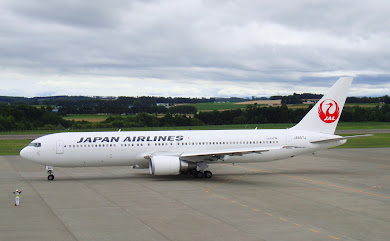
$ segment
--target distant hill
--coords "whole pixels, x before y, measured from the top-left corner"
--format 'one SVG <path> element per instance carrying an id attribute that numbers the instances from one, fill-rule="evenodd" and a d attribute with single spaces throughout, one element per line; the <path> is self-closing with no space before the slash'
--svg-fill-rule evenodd
<path id="1" fill-rule="evenodd" d="M 90 103 L 95 102 L 113 101 L 125 105 L 132 105 L 138 101 L 145 105 L 156 105 L 157 103 L 178 104 L 188 103 L 196 104 L 194 103 L 234 102 L 257 101 L 261 100 L 265 101 L 270 100 L 281 100 L 282 104 L 297 104 L 307 100 L 317 100 L 321 98 L 322 94 L 316 94 L 306 93 L 300 94 L 294 93 L 293 95 L 281 96 L 272 96 L 268 98 L 264 97 L 259 98 L 255 97 L 247 98 L 240 98 L 236 97 L 222 98 L 217 97 L 207 98 L 170 97 L 141 96 L 135 97 L 128 97 L 124 96 L 114 97 L 108 97 L 96 96 L 92 97 L 88 96 L 59 96 L 37 97 L 33 97 L 29 98 L 25 97 L 0 96 L 0 103 L 24 103 L 32 105 L 60 105 L 71 102 L 75 103 L 79 102 Z M 380 97 L 348 97 L 346 103 L 381 103 L 390 104 L 390 97 L 387 95 Z"/>

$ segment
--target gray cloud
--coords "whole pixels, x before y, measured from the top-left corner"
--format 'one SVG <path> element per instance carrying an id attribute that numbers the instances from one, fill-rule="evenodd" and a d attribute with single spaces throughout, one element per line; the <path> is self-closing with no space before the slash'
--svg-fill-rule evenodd
<path id="1" fill-rule="evenodd" d="M 390 22 L 388 18 L 390 4 L 385 1 L 368 2 L 364 1 L 204 1 L 198 0 L 178 1 L 29 1 L 25 2 L 5 1 L 0 2 L 0 52 L 0 67 L 1 95 L 21 95 L 30 96 L 50 94 L 195 96 L 241 96 L 287 94 L 306 91 L 323 92 L 340 76 L 351 75 L 357 77 L 353 90 L 355 95 L 375 95 L 388 94 L 390 86 L 389 60 L 390 52 L 388 45 Z"/>

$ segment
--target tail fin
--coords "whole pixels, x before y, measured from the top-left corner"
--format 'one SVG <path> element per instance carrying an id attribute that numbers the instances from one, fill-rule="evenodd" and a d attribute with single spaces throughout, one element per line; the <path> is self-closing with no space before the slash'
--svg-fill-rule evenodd
<path id="1" fill-rule="evenodd" d="M 326 95 L 323 96 L 317 103 L 299 123 L 290 129 L 297 130 L 303 130 L 319 132 L 329 134 L 334 134 L 336 128 L 344 106 L 348 91 L 352 82 L 353 78 L 351 77 L 342 77 L 333 85 Z"/>

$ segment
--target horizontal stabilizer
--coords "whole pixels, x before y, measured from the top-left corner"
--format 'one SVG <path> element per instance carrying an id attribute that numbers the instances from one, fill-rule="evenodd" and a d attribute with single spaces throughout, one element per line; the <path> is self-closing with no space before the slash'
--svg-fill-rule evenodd
<path id="1" fill-rule="evenodd" d="M 322 140 L 312 141 L 309 143 L 323 143 L 336 141 L 341 140 L 345 140 L 349 139 L 356 138 L 364 137 L 373 136 L 373 134 L 366 134 L 364 135 L 345 136 L 342 136 L 334 138 L 324 139 Z"/>

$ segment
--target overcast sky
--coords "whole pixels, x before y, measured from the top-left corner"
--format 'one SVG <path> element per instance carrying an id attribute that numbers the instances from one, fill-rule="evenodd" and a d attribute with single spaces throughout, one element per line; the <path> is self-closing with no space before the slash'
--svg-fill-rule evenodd
<path id="1" fill-rule="evenodd" d="M 350 95 L 359 96 L 378 96 L 390 94 L 390 1 L 347 0 L 285 1 L 222 0 L 122 1 L 30 0 L 26 1 L 0 0 L 0 95 L 15 96 L 85 95 L 92 96 L 138 96 L 142 95 L 195 97 L 266 96 L 308 92 L 323 93 L 341 76 L 355 76 Z"/>

